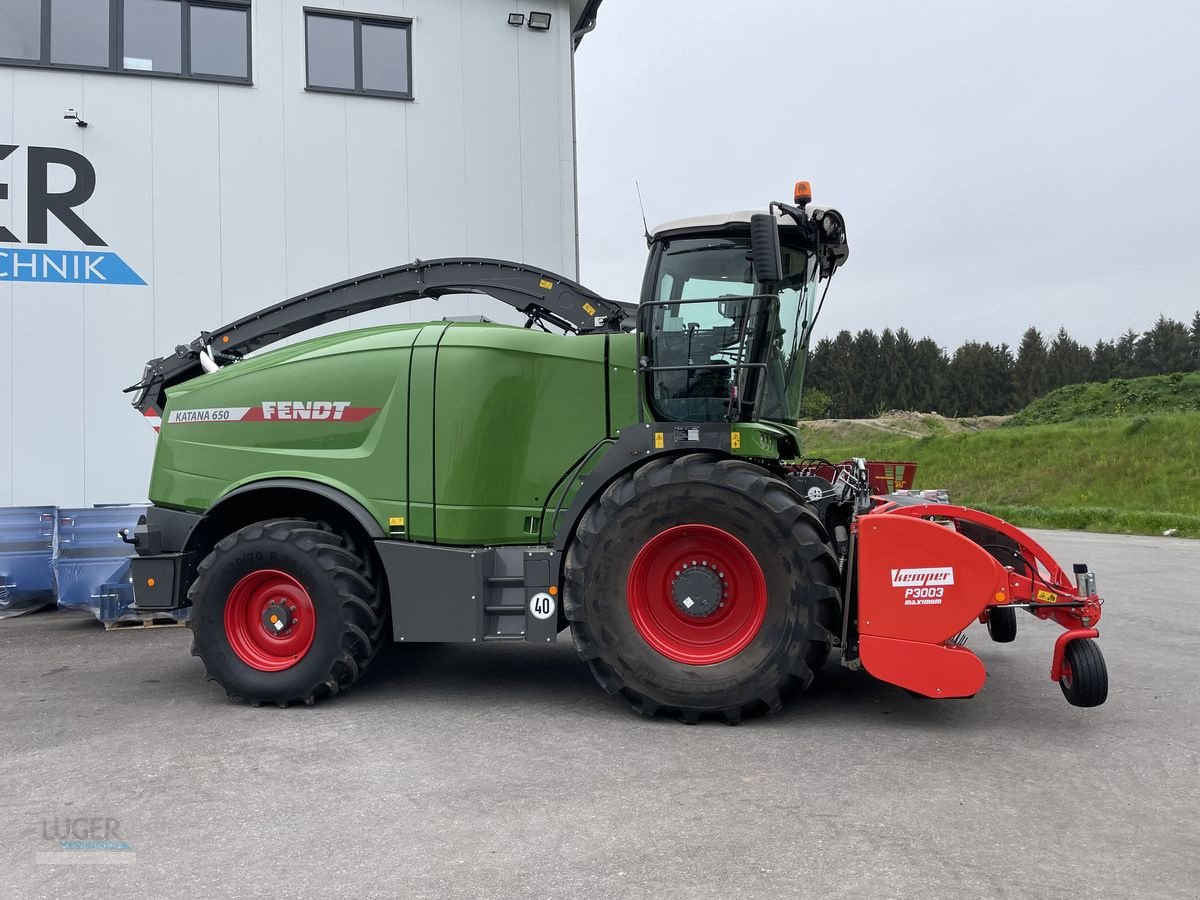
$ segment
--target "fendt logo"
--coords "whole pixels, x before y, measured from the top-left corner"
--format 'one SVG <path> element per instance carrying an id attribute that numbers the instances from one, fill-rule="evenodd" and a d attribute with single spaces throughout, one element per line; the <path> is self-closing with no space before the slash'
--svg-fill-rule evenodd
<path id="1" fill-rule="evenodd" d="M 226 423 L 235 422 L 314 421 L 361 422 L 380 411 L 380 407 L 354 406 L 350 401 L 263 401 L 258 406 L 248 407 L 201 408 L 171 411 L 166 424 Z"/>
<path id="2" fill-rule="evenodd" d="M 904 589 L 904 605 L 909 606 L 940 605 L 944 597 L 945 588 L 955 584 L 953 567 L 928 567 L 926 568 L 911 568 L 891 569 L 892 587 Z"/>
<path id="3" fill-rule="evenodd" d="M 9 247 L 16 244 L 46 244 L 48 240 L 49 216 L 53 216 L 87 247 L 107 247 L 106 242 L 74 211 L 91 198 L 96 188 L 96 172 L 90 161 L 81 154 L 61 148 L 31 146 L 27 148 L 26 183 L 26 238 L 25 242 L 10 228 L 0 225 L 0 281 L 62 283 L 141 285 L 146 283 L 115 252 L 104 250 L 61 250 L 31 247 Z M 49 189 L 51 166 L 65 167 L 73 174 L 73 185 L 66 191 L 54 192 Z M 7 160 L 18 149 L 18 145 L 0 144 L 0 162 Z M 0 180 L 0 203 L 12 200 L 9 183 Z"/>

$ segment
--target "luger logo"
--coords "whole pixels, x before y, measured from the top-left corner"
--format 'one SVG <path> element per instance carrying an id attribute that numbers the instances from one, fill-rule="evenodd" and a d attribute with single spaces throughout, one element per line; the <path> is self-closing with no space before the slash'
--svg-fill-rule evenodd
<path id="1" fill-rule="evenodd" d="M 25 242 L 10 228 L 0 225 L 0 281 L 137 285 L 146 284 L 116 253 L 108 250 L 90 250 L 80 251 L 8 246 L 25 243 L 35 245 L 48 243 L 48 218 L 52 215 L 88 248 L 105 248 L 108 244 L 77 214 L 76 209 L 90 199 L 96 188 L 96 172 L 90 161 L 80 153 L 60 148 L 29 146 L 27 150 L 26 206 L 27 212 Z M 65 167 L 74 174 L 74 182 L 69 190 L 52 193 L 49 188 L 51 166 Z M 17 145 L 0 144 L 0 161 L 8 160 L 18 149 Z M 0 202 L 11 200 L 9 183 L 0 181 Z"/>

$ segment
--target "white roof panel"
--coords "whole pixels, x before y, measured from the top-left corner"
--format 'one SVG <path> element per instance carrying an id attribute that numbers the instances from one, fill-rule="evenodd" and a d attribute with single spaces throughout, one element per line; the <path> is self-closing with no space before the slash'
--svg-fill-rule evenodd
<path id="1" fill-rule="evenodd" d="M 732 224 L 749 224 L 751 215 L 765 213 L 767 210 L 739 210 L 730 212 L 705 215 L 675 220 L 664 223 L 651 230 L 651 237 L 664 233 L 680 230 L 695 230 L 709 228 L 718 228 Z M 790 225 L 795 224 L 791 216 L 777 209 L 774 216 L 783 224 Z M 823 207 L 810 206 L 806 209 L 810 212 Z"/>

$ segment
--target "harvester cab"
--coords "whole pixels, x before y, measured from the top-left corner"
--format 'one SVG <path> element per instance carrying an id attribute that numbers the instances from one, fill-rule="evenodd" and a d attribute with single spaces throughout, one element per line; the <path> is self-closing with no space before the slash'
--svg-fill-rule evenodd
<path id="1" fill-rule="evenodd" d="M 844 220 L 835 210 L 807 209 L 807 184 L 799 183 L 796 194 L 799 205 L 772 204 L 768 213 L 747 212 L 675 222 L 658 228 L 651 237 L 649 258 L 638 314 L 638 331 L 643 340 L 642 370 L 647 376 L 645 399 L 651 415 L 664 421 L 736 423 L 769 420 L 791 430 L 799 418 L 800 397 L 809 343 L 817 315 L 816 299 L 821 279 L 829 280 L 848 255 Z"/>
<path id="2" fill-rule="evenodd" d="M 483 259 L 418 261 L 311 291 L 210 331 L 147 364 L 133 391 L 135 407 L 160 428 L 147 516 L 127 538 L 137 550 L 132 571 L 137 608 L 153 611 L 189 608 L 194 652 L 231 696 L 259 703 L 316 702 L 354 684 L 386 642 L 553 642 L 566 627 L 599 683 L 649 716 L 660 710 L 688 722 L 778 709 L 785 695 L 806 688 L 836 648 L 845 665 L 931 698 L 972 696 L 984 685 L 984 664 L 964 646 L 966 628 L 978 619 L 998 643 L 1014 639 L 1018 607 L 1064 626 L 1049 667 L 1071 704 L 1094 707 L 1106 698 L 1107 676 L 1095 637 L 1101 607 L 1092 573 L 1076 566 L 1075 583 L 1031 537 L 982 511 L 873 492 L 866 461 L 804 460 L 798 421 L 808 347 L 831 278 L 847 259 L 846 225 L 837 210 L 814 207 L 802 181 L 791 204 L 671 223 L 653 231 L 640 303 L 616 302 L 561 276 L 525 264 Z M 523 313 L 525 327 L 442 321 L 348 331 L 257 354 L 276 341 L 351 315 L 418 298 L 485 293 Z"/>

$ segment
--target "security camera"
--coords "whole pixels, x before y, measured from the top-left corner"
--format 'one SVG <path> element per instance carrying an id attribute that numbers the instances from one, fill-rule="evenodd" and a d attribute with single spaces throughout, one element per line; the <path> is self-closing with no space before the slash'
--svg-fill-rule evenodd
<path id="1" fill-rule="evenodd" d="M 84 128 L 88 127 L 88 123 L 82 119 L 74 108 L 68 108 L 64 113 L 64 120 L 73 120 L 78 127 Z"/>

